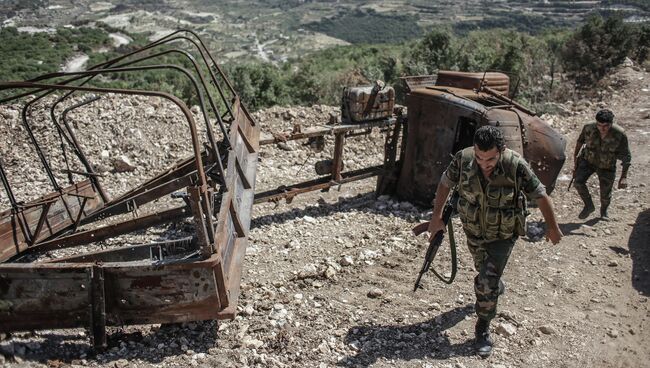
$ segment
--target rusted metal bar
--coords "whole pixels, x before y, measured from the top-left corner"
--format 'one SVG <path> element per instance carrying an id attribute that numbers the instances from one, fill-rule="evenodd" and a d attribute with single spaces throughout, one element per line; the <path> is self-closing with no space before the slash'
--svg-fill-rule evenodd
<path id="1" fill-rule="evenodd" d="M 536 114 L 535 112 L 516 102 L 510 98 L 498 91 L 492 88 L 483 86 L 481 90 L 486 92 L 492 95 L 498 99 L 508 104 L 516 107 L 520 110 L 534 117 Z"/>
<path id="2" fill-rule="evenodd" d="M 198 182 L 198 175 L 195 164 L 194 157 L 189 158 L 184 160 L 137 187 L 112 200 L 110 203 L 114 204 L 130 200 L 143 193 L 151 191 L 173 181 L 188 177 L 190 181 L 193 184 Z M 212 159 L 204 152 L 202 152 L 202 160 L 208 164 L 212 162 Z"/>
<path id="3" fill-rule="evenodd" d="M 17 207 L 17 202 L 10 185 L 8 179 L 8 178 L 4 169 L 4 164 L 1 156 L 0 159 L 0 181 L 1 181 L 6 194 L 10 202 L 12 208 L 15 212 L 18 208 Z"/>
<path id="4" fill-rule="evenodd" d="M 397 120 L 391 131 L 386 135 L 384 147 L 384 170 L 383 175 L 380 176 L 377 182 L 376 192 L 380 194 L 393 193 L 397 182 L 400 168 L 398 162 L 398 146 L 400 135 L 403 134 L 403 127 L 406 122 L 404 117 L 400 116 Z"/>
<path id="5" fill-rule="evenodd" d="M 21 112 L 21 121 L 36 152 L 55 191 L 59 191 L 61 189 L 43 152 L 30 126 L 27 121 L 27 112 L 29 108 L 33 101 L 29 101 L 31 102 L 26 103 Z"/>
<path id="6" fill-rule="evenodd" d="M 163 196 L 174 192 L 178 190 L 189 186 L 195 183 L 195 173 L 191 172 L 184 176 L 160 184 L 146 191 L 141 191 L 129 197 L 114 201 L 108 204 L 102 209 L 85 218 L 82 222 L 82 224 L 93 222 L 99 219 L 103 219 L 117 215 L 130 212 L 134 209 Z"/>
<path id="7" fill-rule="evenodd" d="M 341 173 L 343 162 L 343 148 L 345 140 L 344 133 L 337 133 L 335 136 L 335 142 L 333 159 L 332 170 L 332 180 L 338 183 L 341 179 Z"/>
<path id="8" fill-rule="evenodd" d="M 100 99 L 100 97 L 94 97 L 94 98 L 87 100 L 81 102 L 67 108 L 62 112 L 61 116 L 68 135 L 63 132 L 58 123 L 54 114 L 55 105 L 52 106 L 51 111 L 51 117 L 56 126 L 64 134 L 62 134 L 69 142 L 73 148 L 75 153 L 86 169 L 86 173 L 82 174 L 87 176 L 93 183 L 102 198 L 104 202 L 108 202 L 109 198 L 102 187 L 100 182 L 97 178 L 98 174 L 94 170 L 81 148 L 74 133 L 67 120 L 67 114 L 72 110 L 87 105 Z"/>
<path id="9" fill-rule="evenodd" d="M 92 343 L 95 348 L 104 348 L 107 346 L 106 325 L 106 292 L 105 287 L 104 268 L 97 266 L 92 266 L 90 269 L 91 278 L 90 283 L 91 317 L 90 330 L 92 334 Z"/>
<path id="10" fill-rule="evenodd" d="M 394 125 L 395 123 L 395 117 L 386 119 L 356 124 L 348 124 L 316 129 L 310 129 L 303 132 L 287 134 L 276 134 L 273 136 L 263 136 L 260 140 L 260 146 L 295 140 L 328 135 L 335 135 L 344 132 L 349 132 L 368 129 L 369 128 L 382 128 Z"/>
<path id="11" fill-rule="evenodd" d="M 208 225 L 205 220 L 207 216 L 212 216 L 211 212 L 205 213 L 200 201 L 202 200 L 200 190 L 194 186 L 193 188 L 188 188 L 188 193 L 190 197 L 190 204 L 194 219 L 194 224 L 199 248 L 201 249 L 201 254 L 206 257 L 213 253 L 213 245 L 210 238 L 209 233 Z"/>
<path id="12" fill-rule="evenodd" d="M 79 226 L 80 222 L 85 214 L 84 211 L 88 198 L 84 197 L 83 199 L 82 197 L 82 202 L 79 208 L 79 211 L 76 218 L 71 231 L 75 232 Z"/>
<path id="13" fill-rule="evenodd" d="M 325 189 L 354 181 L 366 179 L 378 175 L 383 172 L 383 165 L 379 165 L 357 170 L 341 173 L 341 179 L 338 181 L 332 181 L 330 176 L 328 176 L 288 186 L 284 186 L 271 190 L 255 194 L 255 199 L 254 203 L 272 202 L 276 202 L 282 199 L 289 199 L 294 197 L 299 194 L 307 193 L 307 192 Z"/>
<path id="14" fill-rule="evenodd" d="M 43 225 L 45 222 L 48 216 L 49 210 L 53 202 L 48 202 L 43 205 L 41 209 L 41 213 L 35 230 L 33 235 L 30 240 L 30 246 L 34 245 L 34 240 L 39 238 Z M 85 204 L 86 199 L 84 197 L 84 206 Z M 79 217 L 81 216 L 82 212 L 80 212 Z"/>
<path id="15" fill-rule="evenodd" d="M 91 242 L 96 242 L 142 229 L 191 216 L 191 211 L 187 206 L 183 206 L 139 217 L 122 222 L 90 230 L 79 232 L 66 236 L 39 243 L 34 249 L 38 251 L 46 251 L 67 248 Z"/>
<path id="16" fill-rule="evenodd" d="M 47 261 L 42 263 L 92 263 L 127 262 L 137 260 L 148 260 L 153 262 L 162 261 L 169 257 L 188 256 L 186 257 L 199 256 L 196 252 L 196 238 L 192 237 L 186 237 L 178 239 L 126 246 L 113 249 L 107 249 L 98 251 L 88 252 L 82 254 L 59 258 Z M 162 258 L 152 258 L 153 248 L 158 255 L 162 254 Z"/>

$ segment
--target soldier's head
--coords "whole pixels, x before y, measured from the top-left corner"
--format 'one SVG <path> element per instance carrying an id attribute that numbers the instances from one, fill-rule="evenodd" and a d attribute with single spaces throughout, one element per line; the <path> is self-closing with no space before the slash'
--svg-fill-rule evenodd
<path id="1" fill-rule="evenodd" d="M 614 115 L 612 111 L 608 109 L 603 109 L 598 111 L 596 115 L 597 127 L 601 135 L 606 135 L 609 131 L 614 121 Z"/>
<path id="2" fill-rule="evenodd" d="M 502 132 L 495 127 L 487 125 L 479 128 L 475 133 L 473 143 L 474 141 L 474 153 L 476 161 L 479 166 L 484 173 L 489 176 L 498 162 L 501 154 L 505 147 L 505 141 Z"/>

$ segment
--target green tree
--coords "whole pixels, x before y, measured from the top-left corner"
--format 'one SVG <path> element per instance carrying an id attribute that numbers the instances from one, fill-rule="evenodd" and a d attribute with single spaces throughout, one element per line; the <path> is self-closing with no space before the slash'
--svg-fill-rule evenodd
<path id="1" fill-rule="evenodd" d="M 439 69 L 450 69 L 454 68 L 457 59 L 457 47 L 455 38 L 449 30 L 445 29 L 436 29 L 425 35 L 425 37 L 414 45 L 407 68 L 407 73 L 415 75 L 420 74 L 430 74 Z"/>
<path id="2" fill-rule="evenodd" d="M 587 85 L 592 84 L 602 78 L 610 68 L 620 64 L 626 56 L 633 56 L 638 43 L 639 34 L 632 25 L 624 23 L 620 14 L 604 19 L 599 16 L 591 16 L 583 26 L 568 40 L 563 49 L 562 58 L 565 69 L 576 81 L 580 85 Z"/>

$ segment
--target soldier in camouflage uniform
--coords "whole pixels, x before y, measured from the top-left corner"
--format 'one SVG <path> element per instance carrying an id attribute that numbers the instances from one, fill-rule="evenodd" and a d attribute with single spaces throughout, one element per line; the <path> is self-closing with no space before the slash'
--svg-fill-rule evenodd
<path id="1" fill-rule="evenodd" d="M 520 236 L 525 234 L 526 201 L 524 195 L 529 199 L 536 201 L 548 225 L 547 238 L 557 245 L 563 235 L 558 226 L 550 200 L 543 186 L 527 163 L 519 154 L 505 147 L 504 139 L 501 131 L 492 126 L 485 126 L 478 129 L 474 137 L 474 146 L 458 152 L 442 176 L 436 192 L 432 217 L 428 230 L 432 236 L 444 227 L 441 216 L 444 205 L 451 188 L 457 186 L 459 192 L 458 211 L 478 275 L 475 277 L 474 284 L 476 299 L 475 307 L 478 318 L 475 329 L 477 354 L 483 357 L 490 356 L 493 343 L 489 333 L 489 324 L 496 314 L 498 298 L 505 290 L 501 277 L 516 240 Z"/>
<path id="2" fill-rule="evenodd" d="M 574 174 L 575 182 L 574 186 L 584 203 L 584 207 L 578 216 L 581 220 L 586 218 L 594 211 L 595 207 L 588 189 L 586 183 L 590 176 L 595 172 L 599 180 L 601 205 L 600 210 L 601 218 L 608 219 L 608 208 L 610 204 L 613 185 L 615 180 L 616 168 L 616 159 L 622 160 L 622 171 L 618 186 L 619 190 L 627 187 L 626 177 L 631 161 L 631 155 L 627 137 L 622 128 L 614 123 L 614 115 L 610 110 L 602 109 L 596 115 L 596 123 L 591 123 L 584 126 L 578 139 L 574 153 L 574 158 L 576 165 Z"/>

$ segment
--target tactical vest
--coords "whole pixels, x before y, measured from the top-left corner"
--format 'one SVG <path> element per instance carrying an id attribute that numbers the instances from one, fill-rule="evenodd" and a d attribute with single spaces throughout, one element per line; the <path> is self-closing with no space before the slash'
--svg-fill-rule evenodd
<path id="1" fill-rule="evenodd" d="M 615 170 L 618 151 L 622 136 L 623 130 L 620 126 L 613 124 L 607 136 L 602 140 L 595 122 L 584 126 L 584 136 L 585 148 L 582 154 L 585 160 L 590 164 L 600 169 L 606 169 Z"/>
<path id="2" fill-rule="evenodd" d="M 484 191 L 481 184 L 482 173 L 479 166 L 474 161 L 474 151 L 472 146 L 462 150 L 458 188 L 460 196 L 457 210 L 465 231 L 468 236 L 489 241 L 504 239 L 525 235 L 526 202 L 517 180 L 517 168 L 521 158 L 517 153 L 509 149 L 505 149 L 501 155 L 500 161 L 495 168 L 491 180 L 487 182 Z"/>

